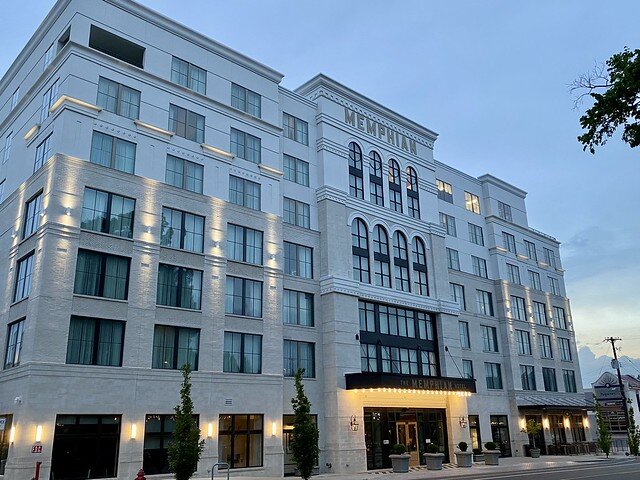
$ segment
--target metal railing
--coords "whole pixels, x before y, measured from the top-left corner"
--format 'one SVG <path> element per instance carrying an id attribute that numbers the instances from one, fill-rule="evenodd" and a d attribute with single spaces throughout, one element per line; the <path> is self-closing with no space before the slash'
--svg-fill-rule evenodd
<path id="1" fill-rule="evenodd" d="M 211 480 L 213 480 L 214 479 L 216 467 L 218 467 L 218 470 L 222 467 L 226 468 L 227 476 L 226 475 L 227 480 L 229 479 L 230 471 L 229 464 L 225 462 L 217 462 L 212 466 L 211 471 Z"/>

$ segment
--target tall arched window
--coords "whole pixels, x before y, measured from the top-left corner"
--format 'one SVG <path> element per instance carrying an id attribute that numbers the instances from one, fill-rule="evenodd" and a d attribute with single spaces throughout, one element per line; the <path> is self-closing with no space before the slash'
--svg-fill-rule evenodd
<path id="1" fill-rule="evenodd" d="M 427 296 L 429 295 L 427 275 L 427 268 L 426 251 L 424 243 L 419 237 L 414 238 L 412 243 L 413 265 L 413 282 L 414 286 L 413 291 L 418 294 Z"/>
<path id="2" fill-rule="evenodd" d="M 394 273 L 395 289 L 403 291 L 410 291 L 409 266 L 407 244 L 405 236 L 397 230 L 393 236 L 394 268 Z"/>
<path id="3" fill-rule="evenodd" d="M 383 183 L 382 160 L 379 154 L 372 150 L 369 155 L 370 165 L 370 202 L 380 206 L 384 206 Z"/>
<path id="4" fill-rule="evenodd" d="M 366 283 L 370 283 L 369 263 L 369 253 L 367 228 L 364 222 L 357 218 L 352 224 L 352 246 L 353 272 L 354 280 Z"/>
<path id="5" fill-rule="evenodd" d="M 418 177 L 416 171 L 411 167 L 407 167 L 406 171 L 407 177 L 406 182 L 408 205 L 408 210 L 410 215 L 415 218 L 420 218 L 420 207 L 418 185 Z"/>
<path id="6" fill-rule="evenodd" d="M 389 189 L 390 205 L 391 209 L 398 212 L 402 212 L 402 196 L 400 174 L 400 169 L 398 164 L 395 160 L 391 159 L 388 164 L 389 168 L 388 176 L 389 184 Z"/>
<path id="7" fill-rule="evenodd" d="M 352 141 L 349 145 L 349 183 L 350 195 L 362 199 L 364 198 L 363 181 L 363 164 L 362 151 L 359 145 Z"/>
<path id="8" fill-rule="evenodd" d="M 384 228 L 378 225 L 374 227 L 373 234 L 374 264 L 374 285 L 390 288 L 391 286 L 390 265 L 389 242 L 388 236 Z"/>

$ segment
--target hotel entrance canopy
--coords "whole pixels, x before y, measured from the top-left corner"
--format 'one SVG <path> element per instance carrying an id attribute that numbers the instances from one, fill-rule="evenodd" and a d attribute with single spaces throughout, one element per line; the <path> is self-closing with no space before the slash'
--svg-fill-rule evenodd
<path id="1" fill-rule="evenodd" d="M 476 392 L 476 385 L 474 379 L 455 378 L 445 377 L 429 377 L 410 375 L 402 375 L 389 373 L 369 372 L 363 372 L 361 373 L 349 373 L 345 374 L 346 384 L 346 390 L 352 390 L 361 389 L 395 391 L 403 391 L 407 390 L 411 391 L 447 394 L 470 395 Z"/>

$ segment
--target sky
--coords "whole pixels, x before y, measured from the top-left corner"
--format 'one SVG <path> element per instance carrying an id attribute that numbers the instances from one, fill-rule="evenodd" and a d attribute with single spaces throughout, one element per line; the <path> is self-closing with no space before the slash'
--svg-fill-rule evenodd
<path id="1" fill-rule="evenodd" d="M 292 89 L 321 72 L 440 134 L 434 149 L 436 159 L 477 177 L 488 172 L 529 192 L 527 202 L 529 226 L 554 236 L 562 243 L 561 254 L 586 386 L 597 378 L 611 354 L 611 346 L 602 341 L 605 336 L 621 336 L 620 353 L 629 359 L 622 363 L 623 373 L 640 374 L 640 299 L 635 282 L 640 281 L 640 251 L 637 240 L 640 236 L 640 148 L 631 149 L 620 140 L 620 132 L 594 155 L 584 152 L 578 142 L 580 110 L 575 110 L 568 86 L 576 77 L 625 47 L 640 48 L 640 2 L 633 0 L 604 3 L 590 0 L 468 1 L 406 1 L 370 0 L 288 1 L 142 0 L 145 5 L 285 74 L 283 86 Z M 54 0 L 29 0 L 29 8 L 16 1 L 3 1 L 3 27 L 0 31 L 0 72 L 4 73 L 53 4 Z"/>

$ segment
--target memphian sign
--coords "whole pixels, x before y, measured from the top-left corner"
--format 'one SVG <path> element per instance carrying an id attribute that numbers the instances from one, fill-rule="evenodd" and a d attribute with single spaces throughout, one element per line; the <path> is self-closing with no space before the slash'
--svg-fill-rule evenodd
<path id="1" fill-rule="evenodd" d="M 365 132 L 370 135 L 375 137 L 403 150 L 412 154 L 417 155 L 417 148 L 416 141 L 411 139 L 395 130 L 346 107 L 344 109 L 346 123 Z"/>

